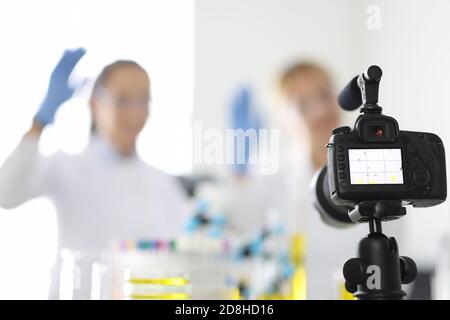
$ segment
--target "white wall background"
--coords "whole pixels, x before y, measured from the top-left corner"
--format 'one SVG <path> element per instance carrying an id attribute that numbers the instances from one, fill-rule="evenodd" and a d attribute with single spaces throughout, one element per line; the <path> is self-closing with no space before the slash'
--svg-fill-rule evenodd
<path id="1" fill-rule="evenodd" d="M 402 129 L 437 132 L 448 145 L 450 139 L 449 104 L 446 94 L 450 87 L 449 70 L 450 44 L 448 34 L 450 27 L 450 2 L 443 0 L 424 1 L 398 0 L 380 1 L 336 0 L 196 0 L 195 97 L 194 118 L 202 120 L 205 127 L 225 127 L 226 111 L 232 91 L 240 84 L 249 83 L 253 86 L 263 108 L 272 107 L 274 88 L 274 78 L 282 66 L 297 57 L 311 58 L 328 66 L 336 76 L 337 84 L 340 88 L 355 75 L 362 72 L 371 64 L 378 64 L 383 68 L 384 74 L 381 86 L 380 102 L 386 113 L 397 118 Z M 443 234 L 449 231 L 450 224 L 449 207 L 447 203 L 434 208 L 410 210 L 408 216 L 400 222 L 389 223 L 405 230 L 400 240 L 401 254 L 413 256 L 422 266 L 432 265 L 438 255 L 439 242 Z M 368 29 L 367 21 L 370 17 L 366 10 L 371 5 L 377 5 L 381 11 L 381 30 Z M 197 166 L 198 170 L 224 171 L 225 167 Z M 353 123 L 355 113 L 347 115 L 349 125 Z"/>
<path id="2" fill-rule="evenodd" d="M 142 134 L 138 146 L 141 156 L 150 163 L 172 174 L 186 173 L 191 169 L 190 150 L 190 119 L 193 102 L 193 64 L 194 0 L 99 0 L 95 1 L 79 0 L 40 0 L 0 1 L 0 39 L 1 43 L 0 62 L 0 159 L 1 163 L 19 140 L 29 125 L 45 92 L 51 71 L 65 48 L 83 46 L 88 50 L 73 74 L 75 82 L 85 76 L 94 77 L 103 66 L 117 59 L 134 59 L 143 65 L 151 74 L 153 99 L 151 119 Z M 0 209 L 0 298 L 45 298 L 47 293 L 47 272 L 54 256 L 56 229 L 53 207 L 44 199 L 37 199 L 9 212 Z M 81 151 L 87 141 L 90 124 L 89 114 L 86 100 L 89 93 L 87 88 L 61 107 L 54 126 L 46 131 L 41 142 L 42 151 L 47 154 L 59 149 L 72 153 Z"/>
<path id="3" fill-rule="evenodd" d="M 201 119 L 204 127 L 224 128 L 227 120 L 227 109 L 233 90 L 243 84 L 249 84 L 255 91 L 261 110 L 273 108 L 277 97 L 276 86 L 276 78 L 287 63 L 301 57 L 319 62 L 330 68 L 336 76 L 336 81 L 339 87 L 345 83 L 356 68 L 355 63 L 359 56 L 355 51 L 353 35 L 353 0 L 334 1 L 326 0 L 313 1 L 305 0 L 248 0 L 242 1 L 196 0 L 195 51 L 195 98 L 194 119 Z M 225 170 L 225 166 L 197 166 L 197 170 Z"/>

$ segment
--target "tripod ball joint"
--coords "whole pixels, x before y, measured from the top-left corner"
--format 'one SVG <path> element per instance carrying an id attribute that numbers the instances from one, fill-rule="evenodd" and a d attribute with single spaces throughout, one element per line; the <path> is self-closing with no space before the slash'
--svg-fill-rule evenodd
<path id="1" fill-rule="evenodd" d="M 344 265 L 343 270 L 343 274 L 346 281 L 345 284 L 346 290 L 351 293 L 355 293 L 357 290 L 357 286 L 364 284 L 367 280 L 368 276 L 366 271 L 368 266 L 362 259 L 358 258 L 352 258 L 347 261 Z M 402 255 L 399 259 L 400 264 L 401 284 L 407 284 L 412 283 L 415 279 L 417 275 L 417 267 L 415 262 L 410 258 Z"/>
<path id="2" fill-rule="evenodd" d="M 345 286 L 347 290 L 359 299 L 401 299 L 407 294 L 402 290 L 401 285 L 410 283 L 414 281 L 417 274 L 417 270 L 415 262 L 410 257 L 399 256 L 398 251 L 398 246 L 395 238 L 389 238 L 381 232 L 380 228 L 374 229 L 371 233 L 361 240 L 359 244 L 358 257 L 348 260 L 344 265 L 343 270 L 343 274 L 346 281 Z"/>

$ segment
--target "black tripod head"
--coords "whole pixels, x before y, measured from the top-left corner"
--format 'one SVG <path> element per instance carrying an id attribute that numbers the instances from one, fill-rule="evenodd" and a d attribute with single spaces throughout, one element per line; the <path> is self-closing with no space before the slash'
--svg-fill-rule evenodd
<path id="1" fill-rule="evenodd" d="M 359 242 L 358 251 L 358 257 L 350 259 L 344 264 L 343 271 L 346 289 L 353 294 L 356 298 L 369 300 L 378 299 L 402 299 L 407 295 L 402 289 L 402 284 L 409 284 L 415 280 L 417 273 L 417 268 L 415 263 L 410 257 L 400 256 L 396 238 L 385 236 L 382 231 L 382 221 L 387 221 L 399 218 L 406 214 L 406 210 L 399 201 L 380 201 L 378 202 L 362 202 L 353 209 L 349 214 L 353 222 L 368 222 L 369 226 L 369 234 Z"/>

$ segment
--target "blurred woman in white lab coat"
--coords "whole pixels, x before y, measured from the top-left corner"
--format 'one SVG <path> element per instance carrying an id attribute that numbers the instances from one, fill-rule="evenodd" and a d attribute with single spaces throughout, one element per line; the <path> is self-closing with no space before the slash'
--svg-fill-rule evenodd
<path id="1" fill-rule="evenodd" d="M 331 77 L 323 67 L 313 63 L 300 61 L 288 66 L 279 77 L 279 85 L 283 101 L 275 112 L 278 122 L 272 127 L 280 128 L 279 167 L 274 175 L 261 175 L 257 166 L 250 167 L 246 179 L 239 178 L 236 189 L 237 207 L 234 211 L 235 221 L 239 221 L 248 228 L 260 227 L 269 212 L 277 212 L 277 219 L 285 225 L 288 234 L 302 234 L 306 236 L 306 261 L 308 282 L 307 287 L 307 299 L 326 299 L 337 298 L 335 275 L 341 276 L 341 270 L 345 261 L 354 256 L 359 239 L 366 232 L 360 228 L 336 229 L 325 224 L 313 207 L 311 193 L 309 188 L 314 172 L 327 163 L 326 146 L 333 129 L 341 125 L 341 112 Z"/>
<path id="2" fill-rule="evenodd" d="M 58 153 L 46 158 L 39 155 L 38 144 L 43 130 L 53 122 L 55 114 L 59 107 L 73 95 L 74 89 L 68 84 L 69 77 L 76 64 L 85 52 L 83 48 L 71 51 L 66 51 L 52 73 L 47 94 L 34 119 L 31 127 L 0 169 L 0 207 L 13 208 L 31 199 L 41 196 L 48 196 L 56 206 L 58 227 L 58 248 L 68 248 L 85 252 L 98 252 L 107 249 L 115 240 L 142 238 L 173 238 L 182 231 L 184 215 L 187 211 L 187 202 L 184 194 L 175 179 L 142 161 L 136 151 L 136 139 L 147 121 L 151 96 L 149 75 L 141 66 L 132 61 L 117 61 L 105 67 L 94 84 L 90 104 L 92 115 L 92 134 L 88 145 L 84 152 L 74 156 Z"/>
<path id="3" fill-rule="evenodd" d="M 341 125 L 341 111 L 337 101 L 337 96 L 330 74 L 322 67 L 316 64 L 307 62 L 299 62 L 291 65 L 284 71 L 280 78 L 281 91 L 288 104 L 292 117 L 295 127 L 299 129 L 293 134 L 297 136 L 297 143 L 301 145 L 296 151 L 303 154 L 303 160 L 302 167 L 295 166 L 295 178 L 298 182 L 297 205 L 298 214 L 303 218 L 303 231 L 307 237 L 307 249 L 308 299 L 331 299 L 340 297 L 339 284 L 342 279 L 342 267 L 346 260 L 355 255 L 359 239 L 366 234 L 364 226 L 341 229 L 337 229 L 327 225 L 320 218 L 319 214 L 312 206 L 310 183 L 314 172 L 327 163 L 326 145 L 333 129 Z"/>

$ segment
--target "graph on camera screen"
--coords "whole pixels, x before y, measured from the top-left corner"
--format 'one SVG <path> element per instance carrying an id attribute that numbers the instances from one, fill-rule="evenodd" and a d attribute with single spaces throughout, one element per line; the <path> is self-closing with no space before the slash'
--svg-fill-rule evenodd
<path id="1" fill-rule="evenodd" d="M 403 177 L 402 164 L 401 149 L 349 149 L 349 159 L 350 179 L 350 183 L 355 185 L 366 184 L 403 184 Z"/>

